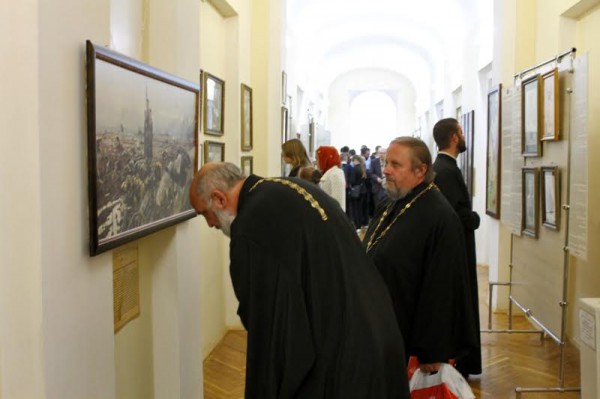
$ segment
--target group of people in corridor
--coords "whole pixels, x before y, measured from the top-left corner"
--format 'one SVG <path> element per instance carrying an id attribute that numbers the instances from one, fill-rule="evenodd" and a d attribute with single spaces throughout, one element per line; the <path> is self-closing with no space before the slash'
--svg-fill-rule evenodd
<path id="1" fill-rule="evenodd" d="M 308 170 L 306 178 L 292 177 L 263 178 L 255 175 L 246 176 L 232 163 L 208 163 L 197 172 L 190 187 L 190 203 L 211 227 L 217 228 L 230 238 L 230 272 L 235 294 L 239 301 L 238 314 L 248 332 L 246 386 L 246 398 L 410 398 L 406 363 L 411 356 L 423 372 L 436 372 L 442 364 L 452 361 L 464 377 L 482 372 L 480 343 L 474 231 L 479 225 L 479 216 L 474 211 L 455 157 L 466 148 L 461 126 L 456 119 L 448 118 L 436 123 L 433 133 L 439 152 L 434 163 L 425 142 L 413 137 L 397 137 L 390 142 L 383 157 L 381 182 L 384 196 L 374 211 L 361 243 L 354 220 L 345 213 L 347 186 L 340 155 L 334 147 L 319 147 L 316 156 L 318 169 Z M 302 169 L 311 167 L 305 158 L 296 163 L 294 176 L 301 176 Z"/>

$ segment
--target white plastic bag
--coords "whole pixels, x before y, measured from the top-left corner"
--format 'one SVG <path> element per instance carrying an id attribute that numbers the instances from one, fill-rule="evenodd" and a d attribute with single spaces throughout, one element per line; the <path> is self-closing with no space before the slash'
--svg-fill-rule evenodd
<path id="1" fill-rule="evenodd" d="M 475 399 L 475 396 L 463 376 L 452 366 L 448 364 L 443 364 L 440 368 L 438 372 L 434 374 L 424 373 L 418 370 L 414 373 L 410 381 L 411 399 Z"/>

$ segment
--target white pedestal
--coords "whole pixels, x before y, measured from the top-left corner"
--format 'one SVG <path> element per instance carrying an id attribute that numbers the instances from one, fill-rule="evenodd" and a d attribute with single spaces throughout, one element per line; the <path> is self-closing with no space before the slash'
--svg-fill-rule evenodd
<path id="1" fill-rule="evenodd" d="M 579 324 L 580 352 L 581 386 L 581 391 L 582 399 L 599 399 L 600 389 L 600 298 L 580 298 L 578 311 L 577 315 Z"/>

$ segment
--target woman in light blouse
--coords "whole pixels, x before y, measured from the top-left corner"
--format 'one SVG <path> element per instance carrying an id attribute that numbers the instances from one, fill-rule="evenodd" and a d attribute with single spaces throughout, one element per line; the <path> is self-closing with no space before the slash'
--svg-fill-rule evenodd
<path id="1" fill-rule="evenodd" d="M 316 155 L 318 167 L 323 174 L 319 184 L 321 188 L 338 202 L 343 210 L 345 211 L 346 198 L 346 184 L 344 172 L 341 168 L 341 161 L 340 156 L 336 148 L 331 146 L 322 146 L 317 149 Z"/>

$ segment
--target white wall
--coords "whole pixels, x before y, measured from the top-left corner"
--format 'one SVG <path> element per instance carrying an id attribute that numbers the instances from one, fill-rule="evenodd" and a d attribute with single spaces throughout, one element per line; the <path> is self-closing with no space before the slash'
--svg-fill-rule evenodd
<path id="1" fill-rule="evenodd" d="M 197 81 L 199 43 L 198 4 L 196 0 L 181 0 L 174 4 L 165 0 L 144 1 L 150 12 L 144 16 L 141 1 L 128 2 L 59 0 L 52 2 L 3 2 L 0 11 L 1 84 L 4 92 L 12 95 L 0 97 L 0 119 L 2 127 L 13 134 L 1 134 L 1 213 L 0 248 L 0 398 L 112 398 L 136 391 L 133 397 L 154 398 L 202 397 L 200 329 L 200 222 L 194 219 L 139 241 L 142 287 L 152 286 L 151 296 L 142 296 L 142 317 L 124 328 L 116 337 L 113 333 L 112 279 L 112 253 L 105 253 L 90 259 L 88 252 L 88 226 L 85 65 L 85 39 L 104 45 L 112 44 L 139 59 L 141 51 L 147 57 L 144 61 L 190 80 Z M 146 386 L 116 385 L 124 380 L 124 355 L 140 373 L 126 375 L 137 378 L 149 375 L 147 363 L 154 356 L 154 382 L 143 379 Z M 132 341 L 142 337 L 138 348 L 132 347 Z M 150 344 L 155 346 L 151 353 L 146 352 Z"/>
<path id="2" fill-rule="evenodd" d="M 2 90 L 0 97 L 0 125 L 2 129 L 0 136 L 0 236 L 0 398 L 45 398 L 43 375 L 41 273 L 41 199 L 39 195 L 40 173 L 39 117 L 38 34 L 37 26 L 39 11 L 34 0 L 16 2 L 0 1 L 0 86 Z"/>

